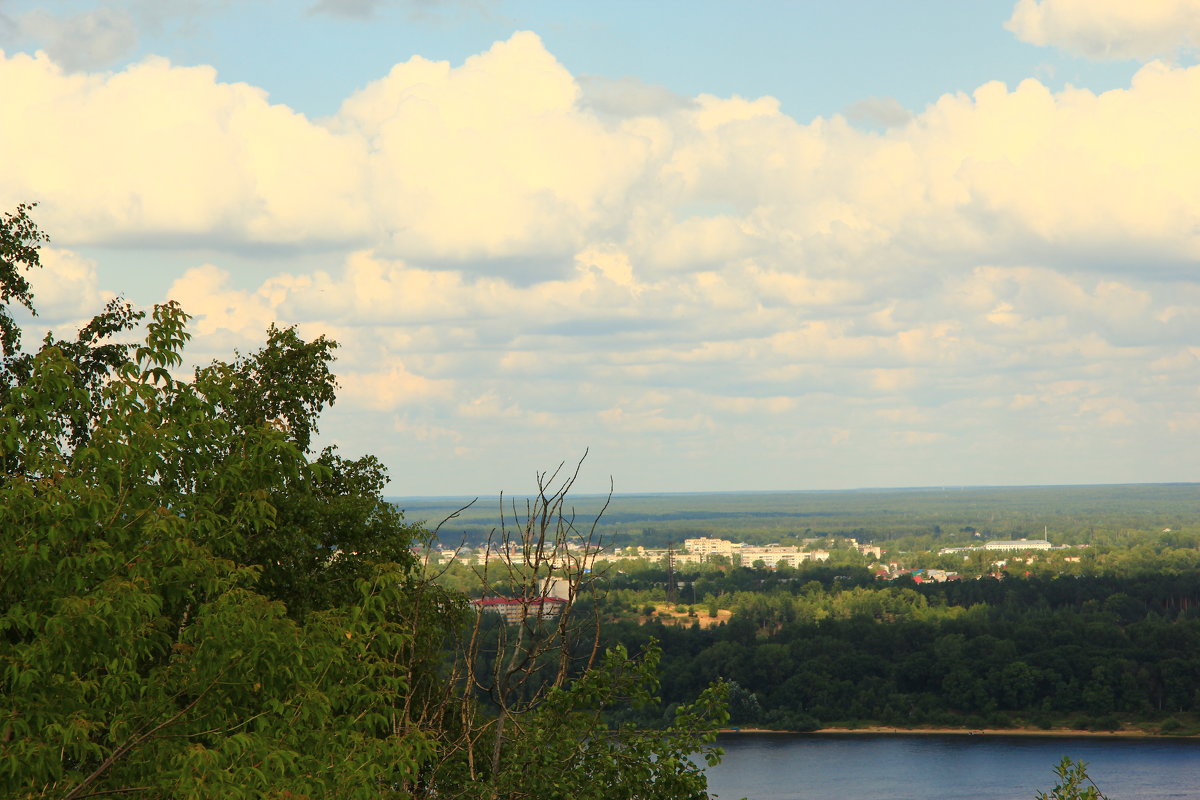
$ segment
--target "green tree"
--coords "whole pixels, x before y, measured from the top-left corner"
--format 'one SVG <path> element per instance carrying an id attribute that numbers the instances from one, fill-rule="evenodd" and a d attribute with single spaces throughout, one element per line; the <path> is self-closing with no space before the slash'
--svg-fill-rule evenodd
<path id="1" fill-rule="evenodd" d="M 672 724 L 664 730 L 648 731 L 632 723 L 607 725 L 605 715 L 617 711 L 655 706 L 659 652 L 655 646 L 635 660 L 620 646 L 606 652 L 599 664 L 576 681 L 553 690 L 523 722 L 524 732 L 489 779 L 464 787 L 464 796 L 475 798 L 548 798 L 552 800 L 610 800 L 706 800 L 706 781 L 702 768 L 689 757 L 705 744 L 704 759 L 710 766 L 719 762 L 720 750 L 710 746 L 715 737 L 714 725 L 729 719 L 725 709 L 728 687 L 719 683 L 704 691 L 694 703 L 677 707 Z"/>
<path id="2" fill-rule="evenodd" d="M 1107 800 L 1087 774 L 1085 761 L 1074 761 L 1068 757 L 1064 757 L 1062 761 L 1055 768 L 1055 772 L 1061 781 L 1047 794 L 1041 791 L 1036 794 L 1036 800 Z"/>
<path id="3" fill-rule="evenodd" d="M 180 363 L 186 317 L 175 305 L 157 307 L 143 344 L 113 372 L 93 407 L 86 443 L 73 446 L 71 413 L 84 393 L 76 367 L 57 347 L 47 346 L 33 358 L 28 380 L 9 390 L 0 420 L 0 454 L 6 466 L 0 492 L 0 674 L 4 689 L 0 795 L 77 797 L 136 790 L 146 797 L 302 795 L 377 796 L 412 782 L 427 749 L 427 736 L 394 730 L 398 704 L 406 694 L 407 668 L 397 658 L 407 634 L 388 612 L 402 600 L 403 567 L 378 565 L 374 577 L 357 583 L 358 602 L 312 614 L 302 624 L 288 617 L 286 607 L 255 590 L 262 568 L 238 559 L 250 534 L 272 530 L 277 516 L 270 494 L 315 480 L 322 472 L 275 426 L 237 426 L 221 411 L 234 403 L 235 386 L 221 380 L 221 371 L 202 371 L 194 382 L 176 381 L 168 371 Z"/>
<path id="4" fill-rule="evenodd" d="M 54 410 L 68 424 L 67 435 L 73 445 L 83 444 L 87 437 L 100 400 L 100 390 L 117 367 L 125 361 L 133 345 L 113 340 L 117 335 L 131 330 L 145 316 L 118 298 L 110 301 L 102 311 L 80 330 L 74 340 L 60 340 L 47 333 L 42 348 L 54 347 L 71 365 L 72 376 L 77 390 Z M 7 212 L 0 216 L 0 405 L 6 403 L 9 392 L 31 378 L 35 354 L 22 349 L 22 330 L 10 307 L 17 305 L 36 317 L 33 293 L 25 274 L 41 267 L 39 247 L 49 239 L 36 225 L 30 215 L 34 205 L 21 204 L 11 213 Z"/>
<path id="5" fill-rule="evenodd" d="M 303 342 L 292 329 L 271 329 L 262 351 L 198 369 L 191 380 L 178 379 L 188 316 L 173 302 L 155 308 L 140 345 L 113 343 L 142 317 L 124 304 L 110 305 L 70 343 L 47 338 L 36 352 L 24 353 L 9 301 L 33 308 L 23 271 L 37 267 L 37 245 L 45 239 L 21 206 L 0 221 L 0 467 L 0 796 L 77 798 L 122 794 L 144 797 L 558 797 L 570 785 L 572 797 L 703 797 L 703 773 L 687 758 L 723 719 L 720 687 L 680 711 L 668 733 L 605 726 L 606 712 L 653 696 L 656 650 L 634 659 L 617 650 L 597 661 L 595 647 L 580 669 L 564 669 L 506 728 L 479 688 L 453 666 L 454 639 L 466 631 L 465 599 L 426 580 L 408 549 L 421 533 L 379 496 L 387 477 L 376 460 L 310 452 L 318 413 L 334 399 L 331 341 Z M 546 642 L 565 641 L 561 628 L 552 637 L 510 640 L 510 677 L 538 661 L 573 662 Z M 480 747 L 505 757 L 471 764 Z M 492 630 L 504 644 L 504 627 L 475 626 L 473 636 Z M 572 746 L 561 762 L 540 757 Z"/>
<path id="6" fill-rule="evenodd" d="M 0 220 L 0 353 L 6 357 L 19 350 L 21 335 L 20 326 L 8 308 L 14 301 L 30 312 L 35 314 L 31 287 L 24 273 L 40 267 L 39 246 L 49 239 L 37 226 L 30 215 L 33 205 L 19 204 L 14 212 L 5 212 Z"/>

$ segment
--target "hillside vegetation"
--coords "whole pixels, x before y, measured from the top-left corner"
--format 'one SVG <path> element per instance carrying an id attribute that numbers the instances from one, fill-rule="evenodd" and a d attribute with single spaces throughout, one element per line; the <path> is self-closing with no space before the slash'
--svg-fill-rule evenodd
<path id="1" fill-rule="evenodd" d="M 313 448 L 320 411 L 334 400 L 333 341 L 304 341 L 294 329 L 270 328 L 262 349 L 181 374 L 188 317 L 174 302 L 157 306 L 149 317 L 117 300 L 67 341 L 48 336 L 34 351 L 25 351 L 11 305 L 35 306 L 24 272 L 38 267 L 38 247 L 44 240 L 25 206 L 0 219 L 0 795 L 5 798 L 180 797 L 271 798 L 705 798 L 705 775 L 693 759 L 725 717 L 719 683 L 664 716 L 656 701 L 658 648 L 603 648 L 568 606 L 558 618 L 548 618 L 534 595 L 542 566 L 574 532 L 561 507 L 571 480 L 538 479 L 538 498 L 510 528 L 512 544 L 537 550 L 527 573 L 506 576 L 527 601 L 512 625 L 470 610 L 466 596 L 429 581 L 410 549 L 427 535 L 380 497 L 387 475 L 375 459 Z M 652 730 L 612 715 L 632 708 L 663 721 Z"/>

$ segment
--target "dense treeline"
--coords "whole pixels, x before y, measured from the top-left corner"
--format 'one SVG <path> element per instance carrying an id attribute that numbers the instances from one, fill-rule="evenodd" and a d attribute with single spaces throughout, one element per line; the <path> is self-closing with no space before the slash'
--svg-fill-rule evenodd
<path id="1" fill-rule="evenodd" d="M 1190 572 L 1151 577 L 1073 576 L 970 580 L 918 586 L 911 581 L 864 583 L 859 575 L 817 580 L 815 571 L 806 581 L 763 578 L 771 587 L 764 591 L 734 591 L 719 597 L 720 606 L 734 611 L 730 622 L 702 630 L 698 622 L 709 613 L 704 601 L 693 607 L 697 617 L 692 627 L 637 622 L 628 614 L 607 626 L 606 637 L 634 649 L 653 637 L 663 644 L 662 687 L 667 701 L 685 697 L 719 675 L 735 683 L 731 712 L 735 724 L 801 729 L 867 721 L 893 725 L 1006 726 L 1020 724 L 1109 728 L 1133 721 L 1159 721 L 1168 731 L 1200 709 L 1200 573 Z M 609 604 L 620 604 L 625 596 L 618 592 Z"/>

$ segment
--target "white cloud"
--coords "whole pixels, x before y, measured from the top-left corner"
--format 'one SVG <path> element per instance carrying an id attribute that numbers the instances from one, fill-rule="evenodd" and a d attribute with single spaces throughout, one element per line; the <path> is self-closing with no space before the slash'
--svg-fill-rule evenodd
<path id="1" fill-rule="evenodd" d="M 395 67 L 389 75 L 349 97 L 329 124 L 334 131 L 358 134 L 372 151 L 370 193 L 387 241 L 396 253 L 412 258 L 463 262 L 483 258 L 549 257 L 569 260 L 593 226 L 605 223 L 606 212 L 619 204 L 630 182 L 638 176 L 651 149 L 643 137 L 621 130 L 611 130 L 575 108 L 580 92 L 572 77 L 543 47 L 534 34 L 521 33 L 456 68 L 417 57 Z"/>
<path id="2" fill-rule="evenodd" d="M 209 264 L 190 269 L 172 284 L 167 293 L 168 298 L 177 300 L 194 319 L 192 326 L 199 335 L 213 334 L 222 331 L 255 339 L 277 318 L 276 308 L 279 291 L 273 287 L 279 281 L 272 281 L 254 292 L 236 289 L 231 286 L 229 272 Z"/>
<path id="3" fill-rule="evenodd" d="M 1180 50 L 1194 50 L 1200 46 L 1200 0 L 1019 0 L 1005 26 L 1023 41 L 1042 46 L 1054 46 L 1076 55 L 1097 59 L 1130 59 L 1147 60 L 1158 57 L 1170 57 Z"/>
<path id="4" fill-rule="evenodd" d="M 371 372 L 339 371 L 339 396 L 352 404 L 378 410 L 392 410 L 400 406 L 450 396 L 453 390 L 452 382 L 429 379 L 409 371 L 403 361 L 393 358 L 381 363 L 373 364 Z"/>
<path id="5" fill-rule="evenodd" d="M 27 275 L 34 299 L 34 306 L 38 313 L 38 323 L 49 322 L 74 322 L 89 318 L 113 295 L 100 289 L 95 261 L 68 250 L 44 246 L 40 252 L 41 269 L 32 271 Z"/>
<path id="6" fill-rule="evenodd" d="M 11 205 L 20 200 L 43 200 L 43 224 L 61 240 L 76 242 L 184 242 L 239 243 L 340 240 L 364 235 L 366 202 L 359 194 L 365 158 L 361 142 L 333 135 L 283 106 L 269 105 L 264 92 L 244 84 L 219 84 L 211 67 L 180 68 L 155 57 L 113 75 L 66 75 L 43 54 L 35 58 L 19 54 L 0 61 L 0 85 L 5 86 L 5 102 L 0 108 L 0 154 L 0 202 Z"/>
<path id="7" fill-rule="evenodd" d="M 622 107 L 605 87 L 575 79 L 532 34 L 519 34 L 460 65 L 411 58 L 350 97 L 330 119 L 310 121 L 249 85 L 220 83 L 212 70 L 147 60 L 111 75 L 65 73 L 48 55 L 0 57 L 0 207 L 40 199 L 39 219 L 59 242 L 185 249 L 201 242 L 209 248 L 169 289 L 195 317 L 198 358 L 253 348 L 271 320 L 336 337 L 347 419 L 397 434 L 433 458 L 441 445 L 469 449 L 475 459 L 506 452 L 547 453 L 598 443 L 629 453 L 646 444 L 714 473 L 717 446 L 784 476 L 810 448 L 847 466 L 884 463 L 918 444 L 922 452 L 969 453 L 983 464 L 1012 443 L 997 431 L 1012 429 L 1046 439 L 1098 430 L 1089 458 L 1120 451 L 1115 436 L 1182 436 L 1200 369 L 1200 287 L 1193 270 L 1200 253 L 1200 161 L 1194 157 L 1200 71 L 1150 63 L 1121 91 L 1051 90 L 1034 80 L 949 96 L 882 132 L 859 131 L 840 116 L 802 124 L 784 115 L 772 98 L 673 98 L 647 90 Z M 87 263 L 65 256 L 59 266 L 81 292 L 52 302 L 73 310 L 100 291 Z M 253 266 L 263 248 L 326 252 L 287 272 Z"/>
<path id="8" fill-rule="evenodd" d="M 36 317 L 23 307 L 15 304 L 8 309 L 22 329 L 24 348 L 34 351 L 46 334 L 65 340 L 75 340 L 78 331 L 115 295 L 100 288 L 96 261 L 69 250 L 44 245 L 40 250 L 41 268 L 30 271 L 25 276 L 29 284 Z"/>
<path id="9" fill-rule="evenodd" d="M 457 67 L 415 57 L 350 97 L 333 117 L 317 122 L 276 104 L 254 86 L 220 83 L 211 68 L 180 68 L 153 57 L 113 75 L 66 75 L 47 57 L 16 55 L 0 59 L 0 83 L 11 88 L 0 111 L 0 152 L 23 154 L 0 162 L 0 203 L 42 198 L 46 224 L 65 242 L 217 243 L 229 247 L 357 245 L 428 268 L 484 273 L 523 284 L 566 278 L 579 252 L 620 248 L 641 281 L 660 273 L 759 269 L 765 274 L 834 281 L 892 270 L 910 273 L 986 251 L 996 260 L 1038 259 L 1177 265 L 1200 255 L 1193 108 L 1200 106 L 1200 68 L 1175 69 L 1156 63 L 1141 69 L 1129 88 L 1097 95 L 1075 88 L 1056 94 L 1032 79 L 1011 90 L 994 82 L 971 95 L 946 95 L 907 124 L 881 135 L 859 133 L 839 118 L 802 125 L 780 113 L 775 100 L 699 97 L 693 106 L 663 108 L 655 115 L 616 119 L 591 113 L 576 81 L 531 34 L 518 34 Z"/>

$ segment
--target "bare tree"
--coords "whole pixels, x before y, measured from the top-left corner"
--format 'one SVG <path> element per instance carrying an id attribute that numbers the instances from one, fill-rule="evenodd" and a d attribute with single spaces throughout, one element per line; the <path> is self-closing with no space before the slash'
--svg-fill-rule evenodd
<path id="1" fill-rule="evenodd" d="M 522 735 L 522 718 L 537 707 L 547 693 L 589 670 L 596 663 L 600 642 L 600 621 L 595 601 L 585 613 L 576 607 L 580 598 L 594 599 L 594 563 L 603 546 L 597 527 L 612 498 L 612 485 L 598 513 L 581 523 L 569 499 L 586 457 L 586 452 L 568 473 L 563 462 L 553 471 L 537 473 L 534 495 L 521 499 L 500 497 L 499 525 L 489 533 L 481 563 L 473 565 L 480 597 L 471 602 L 476 612 L 466 634 L 457 643 L 441 694 L 425 693 L 423 704 L 410 702 L 404 713 L 409 724 L 450 735 L 441 745 L 435 771 L 465 765 L 466 779 L 472 782 L 499 771 L 506 745 Z M 426 561 L 425 583 L 431 586 L 439 574 Z M 469 504 L 443 520 L 429 540 L 467 508 Z"/>

